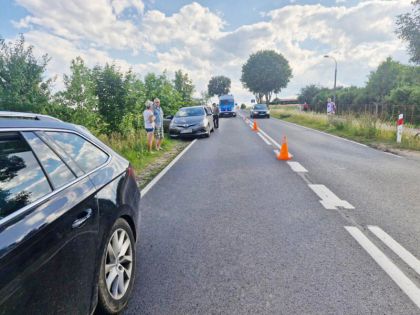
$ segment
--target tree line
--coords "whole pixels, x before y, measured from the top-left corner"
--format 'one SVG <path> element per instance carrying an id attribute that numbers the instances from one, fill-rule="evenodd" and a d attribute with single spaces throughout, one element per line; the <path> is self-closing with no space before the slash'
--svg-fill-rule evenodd
<path id="1" fill-rule="evenodd" d="M 142 80 L 131 70 L 124 72 L 114 64 L 97 65 L 89 68 L 80 56 L 71 61 L 69 74 L 63 76 L 64 88 L 57 92 L 53 92 L 54 79 L 45 79 L 47 65 L 50 59 L 46 54 L 39 59 L 35 58 L 32 46 L 26 46 L 23 34 L 15 43 L 7 43 L 4 39 L 0 39 L 0 110 L 6 110 L 32 112 L 47 114 L 71 122 L 85 126 L 95 133 L 102 133 L 109 134 L 115 132 L 123 133 L 143 127 L 142 114 L 145 102 L 159 97 L 166 114 L 174 114 L 180 107 L 201 101 L 192 99 L 195 88 L 189 76 L 181 70 L 176 71 L 174 79 L 170 79 L 166 71 L 161 74 L 147 73 Z"/>

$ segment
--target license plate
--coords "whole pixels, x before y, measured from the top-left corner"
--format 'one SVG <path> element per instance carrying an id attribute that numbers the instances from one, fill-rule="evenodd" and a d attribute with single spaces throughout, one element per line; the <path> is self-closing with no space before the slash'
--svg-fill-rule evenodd
<path id="1" fill-rule="evenodd" d="M 187 129 L 181 130 L 181 134 L 182 132 L 183 134 L 186 133 L 192 133 L 192 129 L 191 128 Z"/>

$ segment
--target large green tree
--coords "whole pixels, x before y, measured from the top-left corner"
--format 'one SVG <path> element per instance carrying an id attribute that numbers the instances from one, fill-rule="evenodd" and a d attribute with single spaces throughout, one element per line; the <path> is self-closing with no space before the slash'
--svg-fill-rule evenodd
<path id="1" fill-rule="evenodd" d="M 388 57 L 385 61 L 380 64 L 376 70 L 371 72 L 367 83 L 366 88 L 367 93 L 371 96 L 371 98 L 378 102 L 383 102 L 385 98 L 393 88 L 397 86 L 399 77 L 402 72 L 403 68 L 400 63 L 395 61 Z"/>
<path id="2" fill-rule="evenodd" d="M 257 97 L 258 102 L 262 102 L 262 96 L 265 96 L 265 101 L 269 103 L 273 94 L 280 93 L 281 89 L 286 87 L 292 75 L 292 71 L 286 58 L 281 54 L 273 50 L 263 50 L 251 55 L 242 68 L 242 72 L 241 81 L 244 87 L 253 93 Z"/>
<path id="3" fill-rule="evenodd" d="M 112 65 L 106 64 L 104 68 L 98 67 L 94 67 L 94 73 L 96 80 L 96 92 L 98 99 L 98 110 L 107 124 L 107 132 L 119 131 L 122 119 L 126 111 L 126 103 L 127 91 L 125 88 L 124 75 L 113 63 Z"/>
<path id="4" fill-rule="evenodd" d="M 178 109 L 183 105 L 182 97 L 180 93 L 175 89 L 173 83 L 169 79 L 166 72 L 162 73 L 164 74 L 158 75 L 151 73 L 147 74 L 144 79 L 144 83 L 145 91 L 147 99 L 152 100 L 155 98 L 159 98 L 161 102 L 161 105 L 165 115 L 170 114 L 175 114 Z"/>
<path id="5" fill-rule="evenodd" d="M 44 80 L 44 74 L 49 59 L 46 54 L 38 60 L 34 55 L 32 46 L 25 45 L 25 40 L 22 34 L 19 39 L 14 43 L 8 43 L 3 39 L 0 38 L 0 108 L 6 110 L 38 112 L 48 103 L 50 91 L 50 86 L 51 80 Z"/>
<path id="6" fill-rule="evenodd" d="M 396 32 L 400 38 L 408 42 L 408 50 L 411 56 L 411 61 L 415 63 L 420 64 L 420 0 L 415 0 L 417 1 L 413 1 L 413 9 L 411 13 L 402 14 L 397 17 L 397 27 Z"/>
<path id="7" fill-rule="evenodd" d="M 228 94 L 230 92 L 231 84 L 231 79 L 225 76 L 219 75 L 220 76 L 215 76 L 210 79 L 208 85 L 208 95 L 210 96 L 214 96 L 216 95 L 220 97 L 222 95 Z"/>
<path id="8" fill-rule="evenodd" d="M 176 91 L 180 94 L 183 105 L 191 105 L 193 97 L 194 90 L 194 86 L 192 82 L 187 73 L 183 73 L 182 70 L 175 71 L 174 87 Z"/>

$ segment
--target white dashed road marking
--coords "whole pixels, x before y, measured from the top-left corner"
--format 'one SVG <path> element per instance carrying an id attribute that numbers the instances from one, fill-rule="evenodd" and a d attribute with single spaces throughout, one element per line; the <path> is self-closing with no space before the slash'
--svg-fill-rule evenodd
<path id="1" fill-rule="evenodd" d="M 378 226 L 368 226 L 368 229 L 380 239 L 384 243 L 396 254 L 406 263 L 420 275 L 420 261 L 413 255 L 403 247 L 389 235 Z"/>
<path id="2" fill-rule="evenodd" d="M 289 161 L 287 162 L 289 166 L 290 166 L 293 171 L 298 172 L 309 172 L 298 162 Z"/>
<path id="3" fill-rule="evenodd" d="M 386 255 L 363 234 L 357 227 L 351 226 L 346 226 L 345 228 L 350 234 L 374 260 L 391 278 L 410 299 L 420 308 L 420 289 L 398 268 Z"/>
<path id="4" fill-rule="evenodd" d="M 326 186 L 317 184 L 310 184 L 309 187 L 321 198 L 320 202 L 324 207 L 325 208 L 331 210 L 336 210 L 338 206 L 347 209 L 354 209 L 354 208 L 351 204 L 344 200 L 339 199 L 333 192 L 329 190 Z"/>

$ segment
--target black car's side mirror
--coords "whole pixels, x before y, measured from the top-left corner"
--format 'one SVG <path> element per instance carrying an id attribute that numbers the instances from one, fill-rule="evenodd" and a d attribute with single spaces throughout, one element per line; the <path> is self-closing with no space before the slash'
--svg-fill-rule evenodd
<path id="1" fill-rule="evenodd" d="M 174 116 L 172 115 L 168 115 L 164 118 L 172 120 Z"/>

